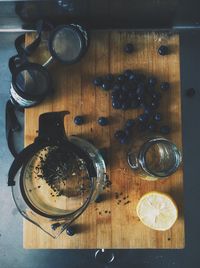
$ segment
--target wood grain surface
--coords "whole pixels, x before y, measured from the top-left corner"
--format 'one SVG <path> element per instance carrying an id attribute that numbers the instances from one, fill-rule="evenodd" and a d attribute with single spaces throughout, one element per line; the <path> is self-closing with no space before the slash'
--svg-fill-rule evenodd
<path id="1" fill-rule="evenodd" d="M 108 161 L 107 172 L 112 183 L 111 187 L 105 190 L 103 202 L 92 204 L 75 223 L 79 228 L 80 232 L 72 237 L 67 236 L 65 232 L 57 239 L 53 239 L 31 223 L 24 219 L 24 235 L 23 240 L 24 248 L 64 248 L 75 249 L 108 248 L 184 248 L 183 186 L 183 174 L 182 167 L 173 175 L 163 181 L 150 182 L 142 180 L 129 168 L 126 158 L 126 146 L 119 145 L 113 136 L 114 131 L 122 127 L 126 119 L 136 117 L 141 111 L 137 110 L 121 111 L 112 109 L 110 93 L 95 88 L 91 82 L 94 77 L 110 73 L 117 74 L 126 69 L 138 70 L 148 75 L 155 75 L 159 81 L 169 81 L 171 85 L 170 91 L 162 98 L 160 111 L 164 114 L 164 122 L 172 127 L 172 133 L 168 137 L 182 149 L 181 114 L 180 78 L 179 45 L 179 34 L 151 33 L 141 33 L 110 31 L 91 32 L 90 48 L 81 62 L 72 66 L 64 66 L 58 63 L 51 66 L 50 71 L 52 75 L 55 91 L 53 98 L 47 98 L 41 105 L 25 110 L 25 145 L 32 143 L 36 135 L 39 115 L 44 112 L 70 110 L 70 115 L 65 118 L 66 133 L 70 135 L 75 133 L 93 141 L 96 146 L 108 148 Z M 142 224 L 137 217 L 135 209 L 138 201 L 142 195 L 154 189 L 171 195 L 177 203 L 179 211 L 179 217 L 176 223 L 170 230 L 163 232 L 152 230 Z M 161 44 L 168 45 L 171 51 L 170 55 L 162 57 L 157 54 L 157 49 Z M 110 126 L 102 127 L 97 124 L 98 116 L 109 116 L 111 122 Z M 135 45 L 135 52 L 130 55 L 123 53 L 123 47 L 128 41 Z M 73 119 L 77 115 L 84 115 L 87 120 L 86 124 L 79 126 L 74 126 Z M 33 37 L 30 33 L 26 40 L 28 44 Z M 115 192 L 121 195 L 116 200 Z M 127 205 L 125 201 L 130 201 Z"/>

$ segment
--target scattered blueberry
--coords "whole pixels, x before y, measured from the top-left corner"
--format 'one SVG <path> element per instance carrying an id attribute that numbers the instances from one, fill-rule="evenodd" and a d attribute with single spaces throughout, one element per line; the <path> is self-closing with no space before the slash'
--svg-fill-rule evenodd
<path id="1" fill-rule="evenodd" d="M 128 128 L 132 128 L 136 123 L 137 122 L 133 119 L 128 119 L 125 124 L 125 127 Z"/>
<path id="2" fill-rule="evenodd" d="M 123 102 L 121 106 L 122 110 L 126 110 L 130 108 L 130 104 L 127 100 L 126 102 Z"/>
<path id="3" fill-rule="evenodd" d="M 99 203 L 103 200 L 102 195 L 100 195 L 96 198 L 95 202 L 98 203 Z"/>
<path id="4" fill-rule="evenodd" d="M 148 114 L 142 114 L 138 116 L 138 117 L 139 122 L 143 122 L 141 123 L 148 121 L 149 117 Z"/>
<path id="5" fill-rule="evenodd" d="M 114 75 L 110 74 L 109 74 L 105 76 L 105 80 L 111 83 L 114 81 Z"/>
<path id="6" fill-rule="evenodd" d="M 128 98 L 132 99 L 131 100 L 136 98 L 137 97 L 137 93 L 134 91 L 129 91 L 128 94 Z"/>
<path id="7" fill-rule="evenodd" d="M 112 107 L 115 109 L 121 109 L 122 106 L 120 101 L 116 100 L 113 100 L 112 103 Z"/>
<path id="8" fill-rule="evenodd" d="M 98 124 L 102 126 L 104 126 L 108 125 L 108 118 L 104 117 L 99 117 L 98 120 Z"/>
<path id="9" fill-rule="evenodd" d="M 94 79 L 93 82 L 94 85 L 99 87 L 102 86 L 103 82 L 102 78 L 100 77 L 98 77 Z"/>
<path id="10" fill-rule="evenodd" d="M 122 82 L 124 82 L 126 77 L 123 75 L 118 75 L 117 77 L 117 81 Z"/>
<path id="11" fill-rule="evenodd" d="M 124 76 L 128 78 L 133 74 L 133 71 L 128 69 L 124 71 Z"/>
<path id="12" fill-rule="evenodd" d="M 134 49 L 134 47 L 132 43 L 127 43 L 124 47 L 124 52 L 129 54 L 133 53 Z"/>
<path id="13" fill-rule="evenodd" d="M 122 104 L 124 100 L 125 102 L 127 95 L 125 92 L 120 92 L 119 97 L 118 95 L 118 99 Z"/>
<path id="14" fill-rule="evenodd" d="M 128 142 L 128 137 L 126 136 L 124 137 L 119 139 L 120 144 L 127 144 Z"/>
<path id="15" fill-rule="evenodd" d="M 137 100 L 139 101 L 140 106 L 142 106 L 144 104 L 145 100 L 144 96 L 137 96 Z"/>
<path id="16" fill-rule="evenodd" d="M 153 109 L 157 109 L 159 106 L 159 102 L 157 100 L 153 100 L 151 103 L 152 110 Z"/>
<path id="17" fill-rule="evenodd" d="M 139 107 L 139 102 L 136 98 L 135 100 L 132 100 L 130 106 L 132 109 L 135 109 Z"/>
<path id="18" fill-rule="evenodd" d="M 72 236 L 75 234 L 75 231 L 73 227 L 69 226 L 70 227 L 67 227 L 66 231 L 67 235 Z"/>
<path id="19" fill-rule="evenodd" d="M 145 105 L 144 108 L 144 113 L 149 115 L 150 114 L 152 113 L 152 109 L 149 105 Z"/>
<path id="20" fill-rule="evenodd" d="M 60 223 L 55 223 L 51 225 L 52 230 L 56 230 L 59 226 L 60 228 Z"/>
<path id="21" fill-rule="evenodd" d="M 104 89 L 106 91 L 110 90 L 111 89 L 111 85 L 110 82 L 106 81 L 104 81 L 101 86 L 103 90 Z"/>
<path id="22" fill-rule="evenodd" d="M 154 114 L 153 117 L 154 120 L 159 122 L 160 120 L 161 122 L 161 117 L 162 119 L 160 112 L 159 114 L 158 112 Z"/>
<path id="23" fill-rule="evenodd" d="M 161 45 L 158 49 L 158 54 L 160 54 L 162 56 L 168 55 L 169 53 L 169 48 L 167 46 Z"/>
<path id="24" fill-rule="evenodd" d="M 164 91 L 169 89 L 170 88 L 170 84 L 167 82 L 162 82 L 160 85 L 160 89 Z"/>
<path id="25" fill-rule="evenodd" d="M 76 116 L 74 119 L 74 123 L 77 125 L 82 125 L 84 122 L 84 117 L 82 116 Z"/>
<path id="26" fill-rule="evenodd" d="M 151 87 L 155 86 L 157 82 L 157 79 L 154 77 L 149 77 L 148 80 L 148 85 Z"/>
<path id="27" fill-rule="evenodd" d="M 160 133 L 165 134 L 169 134 L 171 130 L 169 126 L 165 125 L 163 126 L 161 126 L 160 129 Z"/>
<path id="28" fill-rule="evenodd" d="M 136 92 L 138 96 L 143 96 L 145 91 L 145 88 L 144 83 L 140 83 L 137 88 Z"/>
<path id="29" fill-rule="evenodd" d="M 118 90 L 122 89 L 121 88 L 121 86 L 119 82 L 115 82 L 112 88 L 113 91 Z"/>
<path id="30" fill-rule="evenodd" d="M 130 87 L 128 83 L 124 83 L 126 84 L 123 84 L 121 88 L 122 88 L 123 91 L 128 92 L 130 89 Z"/>
<path id="31" fill-rule="evenodd" d="M 155 100 L 160 100 L 162 95 L 161 94 L 160 92 L 156 92 L 154 90 L 151 94 L 152 98 Z"/>
<path id="32" fill-rule="evenodd" d="M 121 139 L 125 137 L 126 135 L 126 133 L 122 130 L 117 130 L 114 135 L 115 138 L 117 139 Z"/>
<path id="33" fill-rule="evenodd" d="M 137 82 L 138 80 L 138 75 L 137 74 L 133 72 L 134 73 L 130 74 L 128 80 L 129 78 L 129 81 Z"/>
<path id="34" fill-rule="evenodd" d="M 114 99 L 120 98 L 119 97 L 120 93 L 121 95 L 121 90 L 113 90 L 111 94 L 111 98 Z"/>
<path id="35" fill-rule="evenodd" d="M 186 96 L 189 97 L 193 97 L 196 93 L 196 92 L 194 88 L 190 88 L 186 90 Z"/>
<path id="36" fill-rule="evenodd" d="M 156 129 L 156 125 L 153 123 L 152 123 L 147 126 L 148 130 L 153 131 L 157 130 Z"/>

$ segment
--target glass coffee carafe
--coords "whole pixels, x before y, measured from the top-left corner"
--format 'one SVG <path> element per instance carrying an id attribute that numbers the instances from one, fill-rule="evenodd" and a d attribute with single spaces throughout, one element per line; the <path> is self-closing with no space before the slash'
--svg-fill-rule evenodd
<path id="1" fill-rule="evenodd" d="M 8 183 L 12 188 L 13 199 L 20 213 L 27 219 L 55 238 L 57 237 L 81 215 L 91 202 L 94 202 L 102 190 L 106 180 L 106 170 L 104 161 L 98 150 L 91 144 L 87 141 L 75 136 L 66 137 L 65 133 L 63 120 L 66 112 L 59 112 L 57 113 L 47 113 L 40 116 L 38 137 L 36 138 L 34 143 L 25 148 L 14 161 L 10 169 Z"/>

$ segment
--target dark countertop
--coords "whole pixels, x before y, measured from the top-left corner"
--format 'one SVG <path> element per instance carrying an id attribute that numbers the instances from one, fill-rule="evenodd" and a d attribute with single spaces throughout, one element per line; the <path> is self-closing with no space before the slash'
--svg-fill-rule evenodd
<path id="1" fill-rule="evenodd" d="M 182 250 L 113 250 L 116 259 L 108 267 L 126 267 L 149 268 L 153 267 L 166 268 L 170 267 L 179 268 L 198 268 L 200 260 L 199 248 L 200 234 L 200 216 L 198 215 L 199 193 L 200 186 L 199 173 L 199 160 L 198 153 L 200 149 L 200 122 L 199 118 L 200 96 L 200 82 L 199 78 L 200 68 L 200 55 L 199 51 L 200 43 L 200 31 L 181 33 L 181 72 L 182 90 L 183 96 L 182 100 L 183 106 L 183 133 L 184 155 L 185 222 L 186 226 L 186 247 Z M 10 33 L 0 33 L 0 82 L 0 122 L 1 126 L 0 131 L 0 164 L 1 172 L 0 187 L 1 191 L 0 200 L 0 213 L 1 217 L 0 224 L 0 268 L 46 268 L 57 267 L 61 268 L 68 267 L 72 268 L 87 267 L 106 267 L 97 263 L 94 257 L 95 250 L 24 250 L 22 247 L 22 218 L 19 214 L 12 199 L 10 189 L 7 185 L 7 173 L 10 165 L 13 159 L 8 150 L 5 138 L 5 132 L 4 128 L 5 122 L 5 104 L 9 94 L 9 89 L 11 78 L 7 65 L 8 58 L 15 53 L 13 44 L 16 34 Z M 195 97 L 189 99 L 185 95 L 185 90 L 193 86 L 197 91 Z M 23 143 L 23 132 L 18 139 L 18 146 L 22 149 Z M 19 121 L 23 122 L 23 117 L 21 116 Z"/>

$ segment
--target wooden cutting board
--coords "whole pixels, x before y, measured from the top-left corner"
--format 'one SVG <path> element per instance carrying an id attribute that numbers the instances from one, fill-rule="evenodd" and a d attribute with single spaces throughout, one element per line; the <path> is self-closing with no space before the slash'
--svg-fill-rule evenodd
<path id="1" fill-rule="evenodd" d="M 64 66 L 58 63 L 53 65 L 50 69 L 54 83 L 55 93 L 54 98 L 48 98 L 39 106 L 25 110 L 25 145 L 32 143 L 36 135 L 39 115 L 44 112 L 70 110 L 70 115 L 65 118 L 67 135 L 74 134 L 81 135 L 86 138 L 92 140 L 97 147 L 105 147 L 109 150 L 107 171 L 112 184 L 110 188 L 104 191 L 104 202 L 92 204 L 76 222 L 80 228 L 80 232 L 72 237 L 67 236 L 65 232 L 57 239 L 53 239 L 31 223 L 24 219 L 24 248 L 30 249 L 35 248 L 61 248 L 78 249 L 103 248 L 184 248 L 183 189 L 183 172 L 181 167 L 176 173 L 166 180 L 153 182 L 149 182 L 139 179 L 128 166 L 125 155 L 125 148 L 113 138 L 114 131 L 122 127 L 126 119 L 136 117 L 141 111 L 130 110 L 124 112 L 112 109 L 110 93 L 95 88 L 91 82 L 95 76 L 99 76 L 109 73 L 117 74 L 126 69 L 138 70 L 147 75 L 155 75 L 160 81 L 169 81 L 171 85 L 170 91 L 166 93 L 161 102 L 161 111 L 165 118 L 164 122 L 173 128 L 169 138 L 181 148 L 182 144 L 181 123 L 180 65 L 179 50 L 179 34 L 168 35 L 164 33 L 140 33 L 111 31 L 91 32 L 90 47 L 86 55 L 79 64 L 71 66 Z M 179 211 L 179 217 L 176 223 L 170 230 L 163 232 L 151 230 L 140 222 L 136 214 L 136 205 L 142 195 L 153 190 L 157 190 L 171 195 L 177 203 Z M 171 51 L 169 56 L 162 57 L 157 54 L 157 49 L 161 44 L 168 45 Z M 74 116 L 83 114 L 87 119 L 87 123 L 82 126 L 75 126 L 73 122 Z M 101 127 L 96 123 L 99 116 L 110 116 L 111 124 L 105 127 Z M 123 47 L 128 41 L 135 45 L 135 52 L 129 56 L 123 52 Z M 30 33 L 27 37 L 27 44 L 31 41 L 33 37 Z M 116 200 L 115 192 L 121 195 Z"/>

